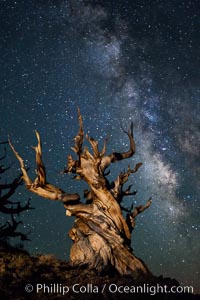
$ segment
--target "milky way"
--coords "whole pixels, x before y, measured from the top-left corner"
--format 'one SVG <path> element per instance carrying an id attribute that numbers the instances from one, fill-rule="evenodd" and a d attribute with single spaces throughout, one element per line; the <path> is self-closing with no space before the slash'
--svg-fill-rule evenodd
<path id="1" fill-rule="evenodd" d="M 126 205 L 145 203 L 150 196 L 154 199 L 150 209 L 138 218 L 136 228 L 133 233 L 133 247 L 136 255 L 142 258 L 154 273 L 177 278 L 181 283 L 193 285 L 198 292 L 199 272 L 200 267 L 198 257 L 200 252 L 199 235 L 199 181 L 200 99 L 200 58 L 199 53 L 200 37 L 199 33 L 200 7 L 198 1 L 183 1 L 179 3 L 172 1 L 49 1 L 7 1 L 1 2 L 0 50 L 1 70 L 1 136 L 4 141 L 9 133 L 18 151 L 31 168 L 29 172 L 34 176 L 34 155 L 30 148 L 35 142 L 34 129 L 40 130 L 43 143 L 44 161 L 47 169 L 49 181 L 58 185 L 69 192 L 81 192 L 86 186 L 60 174 L 66 162 L 66 156 L 69 152 L 78 129 L 76 106 L 80 107 L 84 120 L 85 131 L 102 142 L 109 135 L 108 151 L 121 151 L 128 147 L 127 137 L 120 128 L 128 128 L 132 120 L 134 125 L 134 134 L 137 147 L 136 155 L 129 162 L 125 161 L 112 167 L 109 179 L 114 179 L 120 171 L 140 161 L 144 164 L 136 175 L 129 180 L 138 192 L 134 199 L 128 199 Z M 31 231 L 30 237 L 32 241 L 26 244 L 26 248 L 32 253 L 53 253 L 59 257 L 68 259 L 71 242 L 66 234 L 74 221 L 66 217 L 62 205 L 32 196 L 32 203 L 36 210 L 27 213 L 22 216 L 24 231 Z M 8 151 L 8 164 L 12 162 L 12 167 L 7 174 L 9 179 L 20 169 L 12 153 Z M 26 200 L 30 196 L 22 186 L 18 196 Z"/>

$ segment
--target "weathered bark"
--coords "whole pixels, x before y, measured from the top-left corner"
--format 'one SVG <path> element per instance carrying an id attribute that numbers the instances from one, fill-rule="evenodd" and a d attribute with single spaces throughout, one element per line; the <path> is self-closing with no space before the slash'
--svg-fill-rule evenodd
<path id="1" fill-rule="evenodd" d="M 68 161 L 63 173 L 72 173 L 76 174 L 74 178 L 78 180 L 83 180 L 89 185 L 89 190 L 84 191 L 84 196 L 86 199 L 86 203 L 81 202 L 79 194 L 68 194 L 61 190 L 46 182 L 46 174 L 44 165 L 42 161 L 42 151 L 40 137 L 38 132 L 35 133 L 39 144 L 34 148 L 36 153 L 37 175 L 36 179 L 33 181 L 29 178 L 22 159 L 16 151 L 9 140 L 10 145 L 20 164 L 26 186 L 30 191 L 48 199 L 62 201 L 66 210 L 66 216 L 76 216 L 74 227 L 70 230 L 69 235 L 73 242 L 70 254 L 71 264 L 75 266 L 87 266 L 88 268 L 95 269 L 100 272 L 113 266 L 120 274 L 132 274 L 135 278 L 150 275 L 150 272 L 145 264 L 138 258 L 133 253 L 131 246 L 131 232 L 135 225 L 135 217 L 151 205 L 151 199 L 144 205 L 138 206 L 134 208 L 125 209 L 120 205 L 124 196 L 136 195 L 136 191 L 131 192 L 131 185 L 124 190 L 122 186 L 127 182 L 130 175 L 138 170 L 142 164 L 137 164 L 134 169 L 128 168 L 127 172 L 121 173 L 114 182 L 110 183 L 106 177 L 105 169 L 112 163 L 129 158 L 135 153 L 135 145 L 132 125 L 128 132 L 124 131 L 127 135 L 129 139 L 129 150 L 123 153 L 115 152 L 106 156 L 106 140 L 101 151 L 99 151 L 98 142 L 92 138 L 86 135 L 86 138 L 90 144 L 93 151 L 92 155 L 87 148 L 83 148 L 84 134 L 83 130 L 82 117 L 78 108 L 79 131 L 74 140 L 75 144 L 72 149 L 76 154 L 77 158 L 74 160 L 71 154 L 68 157 Z M 125 218 L 122 213 L 123 208 L 127 213 Z"/>

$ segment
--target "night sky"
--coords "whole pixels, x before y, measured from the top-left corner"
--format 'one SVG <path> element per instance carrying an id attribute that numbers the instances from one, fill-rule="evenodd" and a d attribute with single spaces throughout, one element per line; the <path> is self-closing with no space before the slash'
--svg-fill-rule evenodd
<path id="1" fill-rule="evenodd" d="M 125 206 L 144 204 L 151 195 L 153 199 L 153 205 L 137 218 L 137 226 L 133 232 L 132 243 L 134 253 L 145 261 L 154 274 L 173 277 L 186 285 L 193 285 L 199 293 L 200 272 L 200 234 L 200 202 L 199 198 L 200 176 L 199 148 L 200 132 L 200 0 L 133 1 L 117 0 L 113 1 L 17 0 L 1 0 L 0 19 L 0 106 L 0 125 L 1 141 L 5 140 L 9 134 L 15 147 L 30 168 L 29 175 L 34 178 L 34 153 L 30 146 L 36 145 L 35 128 L 40 132 L 43 144 L 43 158 L 47 171 L 48 181 L 70 193 L 77 192 L 83 195 L 86 184 L 73 180 L 70 175 L 61 175 L 60 171 L 65 167 L 67 154 L 72 153 L 73 139 L 78 130 L 77 113 L 78 105 L 83 116 L 85 132 L 98 139 L 100 144 L 109 135 L 107 152 L 127 150 L 128 138 L 119 127 L 128 128 L 132 120 L 134 125 L 134 133 L 137 149 L 134 157 L 111 166 L 108 179 L 112 180 L 131 163 L 132 168 L 137 162 L 142 162 L 144 166 L 134 176 L 130 176 L 129 181 L 138 192 L 136 196 L 126 199 Z M 73 223 L 73 218 L 66 217 L 62 204 L 46 200 L 28 193 L 22 185 L 13 199 L 20 199 L 25 202 L 31 196 L 31 205 L 36 208 L 21 215 L 23 232 L 30 232 L 30 242 L 26 242 L 25 247 L 32 253 L 52 253 L 63 259 L 68 259 L 71 242 L 67 234 Z M 7 182 L 19 173 L 19 165 L 9 148 L 5 164 L 12 167 L 6 172 Z"/>

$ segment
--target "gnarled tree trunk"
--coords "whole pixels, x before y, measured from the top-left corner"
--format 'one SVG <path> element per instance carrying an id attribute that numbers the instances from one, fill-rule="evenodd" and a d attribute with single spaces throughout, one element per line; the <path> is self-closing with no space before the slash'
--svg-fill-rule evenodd
<path id="1" fill-rule="evenodd" d="M 85 266 L 91 269 L 95 269 L 100 272 L 114 267 L 121 274 L 132 274 L 135 278 L 148 276 L 151 274 L 146 265 L 138 258 L 133 253 L 131 246 L 131 232 L 135 225 L 135 217 L 151 205 L 151 199 L 148 200 L 146 204 L 134 208 L 126 209 L 126 218 L 123 216 L 121 204 L 123 197 L 136 194 L 136 192 L 131 192 L 131 186 L 124 190 L 123 187 L 128 180 L 129 175 L 136 172 L 142 164 L 137 164 L 134 169 L 128 168 L 126 172 L 121 172 L 115 181 L 110 183 L 106 176 L 106 169 L 112 163 L 129 158 L 135 153 L 135 145 L 133 137 L 132 126 L 128 132 L 125 132 L 129 138 L 130 146 L 128 152 L 120 153 L 115 152 L 106 156 L 106 140 L 102 151 L 99 150 L 97 141 L 86 135 L 86 138 L 89 142 L 93 151 L 92 155 L 87 148 L 83 148 L 84 134 L 83 130 L 82 117 L 78 108 L 79 127 L 79 131 L 75 138 L 75 145 L 72 149 L 76 154 L 77 158 L 73 159 L 72 155 L 68 156 L 67 167 L 64 169 L 64 173 L 74 173 L 77 180 L 83 180 L 88 184 L 89 189 L 84 191 L 85 203 L 81 202 L 79 194 L 68 194 L 47 182 L 45 168 L 41 159 L 42 153 L 40 137 L 38 131 L 36 133 L 38 144 L 34 149 L 36 153 L 37 173 L 37 178 L 33 181 L 29 178 L 23 161 L 10 142 L 10 145 L 20 163 L 24 181 L 28 190 L 41 196 L 53 200 L 58 200 L 62 201 L 66 210 L 66 216 L 76 216 L 74 227 L 69 232 L 70 238 L 74 241 L 70 253 L 70 260 L 72 265 L 77 266 Z"/>

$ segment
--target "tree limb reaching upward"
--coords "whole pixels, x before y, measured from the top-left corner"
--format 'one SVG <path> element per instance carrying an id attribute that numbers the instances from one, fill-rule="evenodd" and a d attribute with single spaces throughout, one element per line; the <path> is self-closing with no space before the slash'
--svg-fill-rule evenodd
<path id="1" fill-rule="evenodd" d="M 59 200 L 63 202 L 72 201 L 76 201 L 80 199 L 80 196 L 77 194 L 68 194 L 59 188 L 56 187 L 50 184 L 46 181 L 46 174 L 44 165 L 42 161 L 42 149 L 41 145 L 40 136 L 38 132 L 36 130 L 36 135 L 38 143 L 39 144 L 35 147 L 32 148 L 35 150 L 36 155 L 37 175 L 34 181 L 31 180 L 27 173 L 26 166 L 25 168 L 24 162 L 20 155 L 17 153 L 9 138 L 9 144 L 20 164 L 21 169 L 22 173 L 22 177 L 26 185 L 26 188 L 32 192 L 42 197 L 47 198 L 51 200 Z"/>
<path id="2" fill-rule="evenodd" d="M 130 158 L 135 154 L 135 143 L 133 135 L 133 126 L 132 122 L 129 131 L 122 130 L 129 137 L 129 149 L 121 153 L 116 151 L 106 156 L 106 148 L 107 138 L 105 141 L 102 149 L 99 150 L 98 141 L 86 134 L 85 136 L 90 146 L 92 153 L 88 147 L 83 147 L 84 138 L 83 121 L 79 108 L 78 113 L 79 129 L 77 134 L 74 139 L 74 145 L 71 149 L 75 152 L 76 158 L 69 154 L 66 167 L 62 173 L 71 173 L 75 174 L 74 179 L 83 180 L 88 184 L 89 188 L 83 192 L 87 202 L 81 201 L 78 193 L 69 194 L 47 182 L 45 167 L 42 160 L 42 150 L 40 136 L 36 130 L 36 135 L 38 143 L 34 149 L 36 154 L 37 176 L 33 182 L 29 177 L 23 160 L 14 147 L 9 139 L 9 143 L 14 153 L 20 164 L 23 175 L 22 177 L 28 190 L 42 197 L 52 200 L 59 200 L 64 203 L 67 216 L 75 216 L 75 223 L 69 234 L 73 242 L 70 254 L 70 260 L 72 265 L 77 266 L 86 266 L 99 272 L 110 267 L 114 267 L 120 274 L 131 274 L 136 278 L 143 276 L 149 276 L 151 273 L 145 264 L 138 258 L 134 254 L 130 246 L 131 242 L 131 232 L 134 227 L 135 217 L 151 205 L 151 199 L 144 205 L 133 207 L 133 205 L 128 209 L 122 207 L 123 198 L 129 196 L 134 196 L 137 191 L 131 191 L 132 184 L 124 188 L 128 180 L 130 175 L 138 171 L 142 164 L 138 162 L 133 169 L 128 167 L 127 171 L 122 172 L 117 176 L 116 180 L 110 183 L 107 177 L 109 173 L 104 171 L 113 163 Z M 127 212 L 126 218 L 122 213 L 122 210 Z"/>

